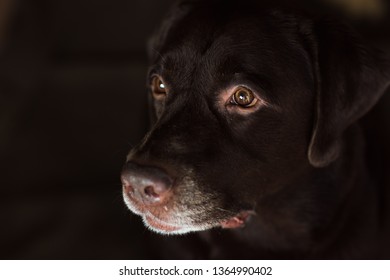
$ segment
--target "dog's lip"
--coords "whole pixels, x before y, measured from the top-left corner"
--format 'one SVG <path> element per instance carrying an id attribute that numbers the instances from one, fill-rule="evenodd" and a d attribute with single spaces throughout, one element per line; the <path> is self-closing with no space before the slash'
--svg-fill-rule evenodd
<path id="1" fill-rule="evenodd" d="M 147 214 L 142 218 L 144 218 L 144 222 L 150 227 L 153 229 L 160 231 L 167 232 L 176 232 L 181 230 L 182 228 L 178 226 L 170 224 L 160 220 L 152 215 L 153 214 Z"/>
<path id="2" fill-rule="evenodd" d="M 130 205 L 133 212 L 141 216 L 146 226 L 153 230 L 157 232 L 164 233 L 170 233 L 181 232 L 187 228 L 187 225 L 179 225 L 166 222 L 158 218 L 149 211 L 152 209 L 148 209 L 144 205 L 140 204 L 136 201 L 133 198 L 129 193 L 125 192 L 125 200 L 126 204 Z M 251 215 L 257 214 L 252 210 L 241 210 L 235 215 L 229 218 L 223 220 L 218 223 L 218 221 L 214 226 L 219 226 L 225 229 L 230 229 L 241 228 L 245 226 Z M 211 228 L 209 227 L 202 227 L 202 229 Z"/>
<path id="3" fill-rule="evenodd" d="M 140 205 L 129 196 L 128 195 L 126 200 L 131 203 L 133 212 L 134 212 L 142 217 L 145 223 L 152 228 L 158 230 L 158 231 L 171 232 L 177 231 L 181 229 L 180 227 L 172 225 L 157 218 L 151 213 L 147 210 L 145 206 Z"/>
<path id="4" fill-rule="evenodd" d="M 231 229 L 238 228 L 242 228 L 248 220 L 251 215 L 255 215 L 255 212 L 251 210 L 244 210 L 242 211 L 241 211 L 236 215 L 232 217 L 222 221 L 220 224 L 222 228 Z"/>

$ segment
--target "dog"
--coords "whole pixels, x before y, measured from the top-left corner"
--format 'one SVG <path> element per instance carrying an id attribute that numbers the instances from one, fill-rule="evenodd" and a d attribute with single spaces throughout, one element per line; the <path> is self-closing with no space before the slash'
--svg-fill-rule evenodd
<path id="1" fill-rule="evenodd" d="M 390 187 L 368 164 L 367 156 L 370 152 L 360 120 L 367 115 L 382 96 L 389 84 L 388 64 L 378 53 L 365 44 L 351 27 L 341 21 L 323 15 L 321 11 L 310 12 L 303 6 L 281 1 L 220 0 L 200 1 L 181 1 L 174 6 L 149 44 L 150 66 L 148 77 L 151 128 L 140 144 L 130 151 L 121 174 L 124 201 L 130 210 L 141 217 L 146 227 L 155 232 L 166 235 L 197 236 L 205 249 L 199 254 L 187 258 L 359 259 L 389 257 L 387 202 L 383 192 Z M 371 157 L 382 167 L 389 162 L 378 162 L 380 157 Z M 200 251 L 187 246 L 185 252 Z"/>

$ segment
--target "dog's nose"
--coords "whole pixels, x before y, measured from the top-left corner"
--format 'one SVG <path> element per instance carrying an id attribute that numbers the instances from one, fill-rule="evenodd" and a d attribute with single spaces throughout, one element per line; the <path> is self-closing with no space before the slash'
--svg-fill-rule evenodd
<path id="1" fill-rule="evenodd" d="M 169 194 L 172 187 L 173 181 L 166 172 L 158 168 L 149 166 L 142 166 L 132 162 L 127 162 L 122 171 L 121 178 L 124 190 L 128 195 L 137 201 L 146 204 L 156 204 L 165 200 L 166 200 Z"/>

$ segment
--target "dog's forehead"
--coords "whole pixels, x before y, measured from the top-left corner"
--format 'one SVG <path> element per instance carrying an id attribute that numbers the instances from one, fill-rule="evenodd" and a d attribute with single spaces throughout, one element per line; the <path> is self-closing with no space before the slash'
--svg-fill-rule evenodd
<path id="1" fill-rule="evenodd" d="M 293 17 L 285 17 L 282 12 L 274 8 L 247 12 L 247 7 L 235 9 L 219 9 L 214 6 L 210 7 L 206 5 L 194 11 L 190 10 L 181 14 L 178 18 L 169 20 L 169 24 L 162 28 L 151 46 L 152 58 L 152 69 L 156 69 L 167 84 L 181 92 L 188 92 L 195 93 L 194 89 L 200 92 L 216 92 L 232 83 L 232 77 L 250 77 L 253 83 L 259 84 L 258 81 L 272 92 L 277 86 L 282 93 L 281 87 L 299 88 L 303 84 L 311 84 L 311 62 L 308 53 L 304 50 L 298 27 L 298 21 Z"/>
<path id="2" fill-rule="evenodd" d="M 160 59 L 162 54 L 169 57 L 173 55 L 172 59 L 182 60 L 184 59 L 198 61 L 199 57 L 210 55 L 216 60 L 235 54 L 243 54 L 253 52 L 259 53 L 259 46 L 265 49 L 271 49 L 270 40 L 263 40 L 266 36 L 270 39 L 279 38 L 271 34 L 279 31 L 275 30 L 275 24 L 268 24 L 272 17 L 270 16 L 247 16 L 243 14 L 236 15 L 232 17 L 227 14 L 214 14 L 208 11 L 201 11 L 197 13 L 187 15 L 172 23 L 164 32 L 160 32 L 160 36 L 152 47 L 154 51 L 159 53 L 155 58 Z"/>

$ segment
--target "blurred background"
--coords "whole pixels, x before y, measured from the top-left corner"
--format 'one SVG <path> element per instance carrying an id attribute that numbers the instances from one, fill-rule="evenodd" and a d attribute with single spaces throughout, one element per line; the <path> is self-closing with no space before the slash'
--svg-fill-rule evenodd
<path id="1" fill-rule="evenodd" d="M 152 234 L 144 228 L 141 221 L 127 210 L 122 201 L 120 177 L 121 167 L 130 148 L 142 138 L 147 128 L 146 89 L 146 76 L 147 62 L 145 47 L 147 40 L 172 1 L 168 0 L 36 0 L 32 1 L 0 0 L 0 259 L 101 258 L 144 258 L 151 255 L 144 241 Z"/>
<path id="2" fill-rule="evenodd" d="M 130 148 L 138 142 L 147 130 L 146 87 L 145 81 L 147 64 L 145 49 L 146 42 L 173 0 L 8 0 L 0 0 L 0 259 L 138 259 L 159 257 L 153 249 L 156 243 L 163 243 L 167 240 L 146 230 L 139 218 L 129 212 L 122 201 L 121 186 L 119 178 L 121 167 Z M 352 13 L 358 15 L 372 10 L 355 6 Z M 183 240 L 190 237 L 170 237 Z M 372 13 L 378 13 L 374 6 Z"/>

